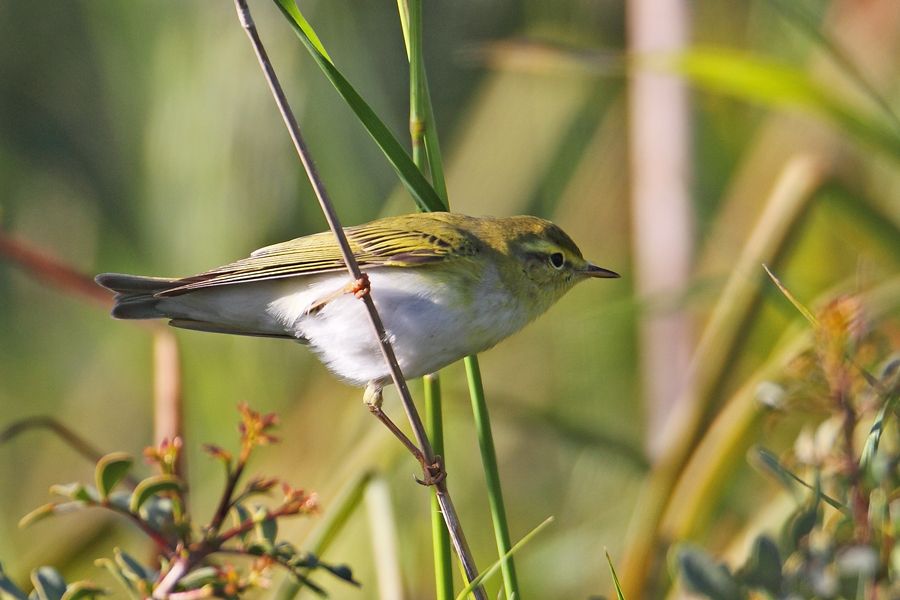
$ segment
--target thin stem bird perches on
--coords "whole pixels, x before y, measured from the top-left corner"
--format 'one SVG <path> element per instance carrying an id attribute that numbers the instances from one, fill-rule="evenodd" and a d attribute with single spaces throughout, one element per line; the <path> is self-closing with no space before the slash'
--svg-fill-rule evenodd
<path id="1" fill-rule="evenodd" d="M 421 455 L 426 479 L 433 483 L 453 545 L 459 557 L 468 581 L 474 580 L 478 573 L 444 479 L 429 472 L 429 467 L 438 463 L 428 439 L 421 419 L 416 409 L 379 315 L 370 294 L 360 294 L 369 314 L 374 332 L 409 421 Z M 250 40 L 271 91 L 330 228 L 337 240 L 347 269 L 353 279 L 359 281 L 364 278 L 341 225 L 301 135 L 298 124 L 261 41 L 250 13 L 246 0 L 234 0 L 239 20 Z M 473 592 L 477 599 L 487 599 L 483 589 L 478 587 Z"/>

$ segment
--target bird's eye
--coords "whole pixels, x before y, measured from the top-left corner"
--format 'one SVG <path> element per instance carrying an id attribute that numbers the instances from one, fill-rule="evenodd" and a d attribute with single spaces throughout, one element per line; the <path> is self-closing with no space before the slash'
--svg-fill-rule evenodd
<path id="1" fill-rule="evenodd" d="M 562 269 L 565 264 L 565 257 L 563 253 L 559 252 L 555 252 L 549 255 L 549 261 L 551 266 L 556 269 Z"/>

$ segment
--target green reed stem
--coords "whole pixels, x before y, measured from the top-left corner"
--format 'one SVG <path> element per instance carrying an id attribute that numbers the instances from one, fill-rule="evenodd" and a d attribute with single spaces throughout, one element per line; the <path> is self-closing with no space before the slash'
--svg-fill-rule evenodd
<path id="1" fill-rule="evenodd" d="M 437 156 L 437 163 L 429 165 L 433 177 L 439 176 L 441 187 L 435 190 L 446 208 L 447 196 L 436 138 L 436 132 L 431 115 L 431 104 L 427 89 L 422 51 L 422 37 L 421 0 L 397 0 L 409 61 L 410 101 L 410 113 L 409 122 L 413 163 L 425 175 L 427 157 Z M 431 519 L 436 595 L 436 600 L 448 600 L 453 598 L 453 578 L 449 535 L 443 519 L 437 497 L 433 495 L 431 499 Z M 434 373 L 424 377 L 426 428 L 435 453 L 444 459 L 443 438 L 443 422 L 439 374 Z"/>
<path id="2" fill-rule="evenodd" d="M 424 119 L 424 146 L 430 172 L 432 184 L 437 195 L 443 202 L 445 207 L 449 211 L 449 199 L 443 167 L 442 156 L 440 149 L 436 124 L 435 122 L 432 103 L 424 65 L 424 61 L 421 57 L 421 44 L 419 44 L 419 68 L 415 70 L 418 74 L 418 90 L 419 96 L 416 100 L 422 103 L 422 115 Z M 418 4 L 422 0 L 412 0 L 412 4 Z"/>
<path id="3" fill-rule="evenodd" d="M 507 599 L 520 598 L 519 589 L 513 559 L 509 554 L 512 548 L 507 521 L 489 416 L 486 404 L 477 356 L 466 357 L 465 364 L 474 417 L 482 458 L 496 542 L 500 556 L 506 556 L 501 565 L 501 570 Z"/>
<path id="4" fill-rule="evenodd" d="M 431 497 L 431 518 L 436 589 L 435 600 L 448 600 L 454 597 L 452 566 L 449 536 L 440 511 L 436 496 Z M 439 375 L 435 373 L 424 376 L 425 419 L 427 431 L 436 455 L 444 457 L 442 401 Z"/>
<path id="5" fill-rule="evenodd" d="M 422 51 L 422 23 L 421 0 L 398 0 L 398 6 L 410 64 L 410 128 L 413 160 L 420 170 L 424 170 L 423 146 L 435 191 L 449 210 L 448 196 L 437 132 Z M 492 519 L 499 554 L 506 557 L 501 564 L 505 592 L 508 599 L 520 597 L 513 559 L 509 554 L 512 547 L 503 499 L 494 444 L 477 357 L 473 355 L 465 359 L 468 382 L 485 476 Z M 443 589 L 449 589 L 452 596 L 452 581 L 442 580 L 438 566 L 439 537 L 434 537 L 437 585 L 438 593 Z M 442 433 L 430 428 L 429 435 L 434 445 Z M 435 414 L 441 409 L 439 403 L 428 413 Z M 430 384 L 426 377 L 426 403 Z M 453 578 L 446 569 L 444 578 Z M 435 452 L 439 454 L 443 452 L 436 447 Z M 434 382 L 437 394 L 440 390 Z M 429 416 L 429 428 L 432 423 Z"/>
<path id="6" fill-rule="evenodd" d="M 422 92 L 422 74 L 424 70 L 422 50 L 421 0 L 408 0 L 407 4 L 408 16 L 408 26 L 406 30 L 408 38 L 409 82 L 410 98 L 410 112 L 409 125 L 411 141 L 412 158 L 414 163 L 424 175 L 426 161 L 423 145 L 425 134 L 424 98 Z"/>

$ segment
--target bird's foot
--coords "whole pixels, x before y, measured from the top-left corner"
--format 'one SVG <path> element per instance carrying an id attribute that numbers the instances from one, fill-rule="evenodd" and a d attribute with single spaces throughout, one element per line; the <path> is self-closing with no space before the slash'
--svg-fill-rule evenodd
<path id="1" fill-rule="evenodd" d="M 361 299 L 370 293 L 371 289 L 369 277 L 366 273 L 361 273 L 360 278 L 347 285 L 346 289 L 347 293 L 352 293 L 356 298 Z"/>
<path id="2" fill-rule="evenodd" d="M 367 274 L 362 273 L 360 278 L 349 283 L 335 292 L 330 293 L 312 302 L 306 310 L 306 314 L 315 315 L 319 313 L 326 305 L 340 297 L 344 294 L 351 294 L 360 300 L 370 293 L 371 289 L 370 282 Z"/>
<path id="3" fill-rule="evenodd" d="M 373 413 L 380 412 L 383 400 L 382 386 L 374 382 L 369 382 L 366 387 L 364 393 L 363 401 L 366 407 Z"/>
<path id="4" fill-rule="evenodd" d="M 439 484 L 446 478 L 447 474 L 444 468 L 443 460 L 440 455 L 435 455 L 433 464 L 425 464 L 424 457 L 421 461 L 423 470 L 423 479 L 416 478 L 417 483 L 424 486 L 430 486 Z"/>

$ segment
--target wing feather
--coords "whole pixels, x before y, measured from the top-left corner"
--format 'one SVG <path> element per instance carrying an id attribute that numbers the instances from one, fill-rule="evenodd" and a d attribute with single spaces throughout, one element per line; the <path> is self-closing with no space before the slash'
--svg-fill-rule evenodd
<path id="1" fill-rule="evenodd" d="M 368 268 L 384 266 L 401 267 L 414 267 L 474 254 L 481 243 L 462 223 L 469 217 L 447 213 L 424 213 L 388 218 L 345 229 L 352 250 L 361 267 Z M 248 257 L 207 272 L 177 280 L 178 286 L 160 292 L 159 296 L 173 296 L 205 288 L 324 273 L 345 269 L 340 250 L 331 232 L 323 232 L 272 245 L 256 250 Z"/>

